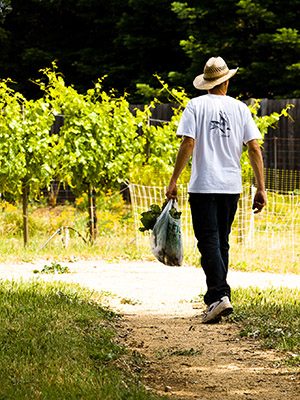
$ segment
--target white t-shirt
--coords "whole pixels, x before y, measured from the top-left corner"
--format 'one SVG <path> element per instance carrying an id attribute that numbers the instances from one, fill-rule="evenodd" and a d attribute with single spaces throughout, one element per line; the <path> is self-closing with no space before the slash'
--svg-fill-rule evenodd
<path id="1" fill-rule="evenodd" d="M 246 104 L 229 96 L 207 94 L 190 100 L 182 115 L 177 131 L 177 136 L 186 136 L 195 139 L 195 143 L 192 161 L 192 169 L 188 192 L 195 193 L 223 193 L 234 194 L 241 193 L 242 189 L 240 158 L 242 153 L 243 145 L 249 141 L 255 139 L 260 139 L 261 135 L 252 117 L 249 109 Z"/>

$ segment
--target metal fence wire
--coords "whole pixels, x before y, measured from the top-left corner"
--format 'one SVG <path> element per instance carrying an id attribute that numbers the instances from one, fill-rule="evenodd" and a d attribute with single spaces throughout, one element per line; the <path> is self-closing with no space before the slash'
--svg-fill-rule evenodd
<path id="1" fill-rule="evenodd" d="M 293 265 L 300 270 L 300 191 L 294 189 L 283 191 L 268 190 L 268 203 L 265 209 L 257 215 L 252 212 L 252 201 L 256 188 L 250 183 L 245 185 L 239 201 L 239 205 L 233 225 L 230 238 L 231 252 L 231 262 L 239 268 L 250 264 L 260 270 L 266 270 L 275 266 L 284 272 L 284 265 Z M 149 245 L 149 237 L 143 233 L 139 231 L 141 213 L 148 210 L 151 204 L 157 204 L 161 206 L 165 200 L 165 186 L 148 186 L 131 183 L 129 186 L 136 233 L 136 243 L 138 247 Z M 196 244 L 194 237 L 188 200 L 187 185 L 178 185 L 178 205 L 182 215 L 181 220 L 185 255 L 197 251 Z M 284 181 L 287 171 L 276 170 L 278 181 Z M 294 172 L 298 180 L 299 173 Z M 272 171 L 265 171 L 271 176 Z"/>

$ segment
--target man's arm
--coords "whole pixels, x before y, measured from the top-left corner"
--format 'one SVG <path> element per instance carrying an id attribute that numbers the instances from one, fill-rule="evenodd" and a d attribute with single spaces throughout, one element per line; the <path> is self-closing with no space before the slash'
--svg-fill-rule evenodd
<path id="1" fill-rule="evenodd" d="M 264 175 L 264 167 L 262 155 L 261 150 L 259 144 L 256 140 L 252 140 L 247 143 L 249 157 L 251 165 L 253 169 L 256 181 L 257 186 L 257 190 L 254 199 L 252 207 L 255 213 L 260 212 L 267 202 L 267 198 L 265 190 Z"/>
<path id="2" fill-rule="evenodd" d="M 193 138 L 184 136 L 178 151 L 176 159 L 173 173 L 168 187 L 166 193 L 166 197 L 169 199 L 173 199 L 177 197 L 177 189 L 176 184 L 178 179 L 180 175 L 187 163 L 193 152 L 194 144 L 195 140 Z"/>

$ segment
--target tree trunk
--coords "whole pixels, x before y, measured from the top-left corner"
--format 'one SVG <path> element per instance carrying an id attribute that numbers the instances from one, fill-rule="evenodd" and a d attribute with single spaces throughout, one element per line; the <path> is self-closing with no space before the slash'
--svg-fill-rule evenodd
<path id="1" fill-rule="evenodd" d="M 57 199 L 59 192 L 61 184 L 61 182 L 59 182 L 53 181 L 50 186 L 49 199 L 49 204 L 51 207 L 55 207 L 57 204 Z"/>
<path id="2" fill-rule="evenodd" d="M 23 180 L 22 189 L 22 199 L 23 219 L 23 233 L 24 247 L 28 244 L 29 238 L 28 219 L 28 210 L 29 190 L 29 186 L 26 180 L 26 179 Z"/>
<path id="3" fill-rule="evenodd" d="M 97 221 L 96 210 L 95 191 L 91 184 L 90 186 L 89 184 L 88 198 L 89 210 L 89 231 L 90 241 L 93 243 L 96 238 L 97 230 Z"/>

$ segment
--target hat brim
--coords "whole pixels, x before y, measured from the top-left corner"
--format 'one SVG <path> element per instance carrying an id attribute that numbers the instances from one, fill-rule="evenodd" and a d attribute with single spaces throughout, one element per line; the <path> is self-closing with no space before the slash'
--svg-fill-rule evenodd
<path id="1" fill-rule="evenodd" d="M 203 90 L 209 90 L 218 85 L 224 82 L 234 76 L 238 70 L 238 68 L 234 69 L 229 70 L 227 74 L 220 78 L 215 80 L 205 80 L 204 78 L 204 74 L 199 75 L 194 79 L 193 84 L 196 89 Z"/>

